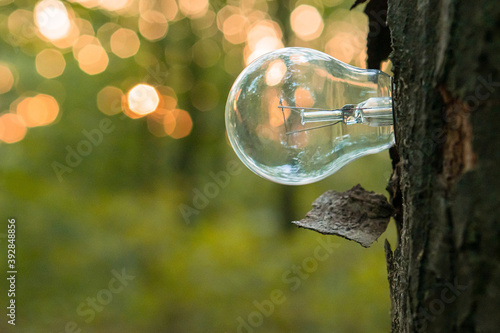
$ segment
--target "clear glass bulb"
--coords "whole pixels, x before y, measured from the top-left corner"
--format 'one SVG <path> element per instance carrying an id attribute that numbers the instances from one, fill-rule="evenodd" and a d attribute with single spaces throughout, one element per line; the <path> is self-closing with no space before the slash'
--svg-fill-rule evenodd
<path id="1" fill-rule="evenodd" d="M 230 91 L 226 106 L 226 126 L 229 139 L 237 155 L 247 167 L 260 176 L 280 184 L 297 185 L 312 183 L 329 176 L 354 159 L 389 148 L 394 142 L 391 88 L 391 77 L 381 71 L 360 69 L 341 62 L 322 52 L 305 48 L 284 48 L 265 55 L 255 60 L 239 75 Z"/>

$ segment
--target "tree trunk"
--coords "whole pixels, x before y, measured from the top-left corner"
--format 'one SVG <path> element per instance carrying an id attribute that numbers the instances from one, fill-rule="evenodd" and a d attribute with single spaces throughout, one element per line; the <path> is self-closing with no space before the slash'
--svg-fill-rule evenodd
<path id="1" fill-rule="evenodd" d="M 392 332 L 500 332 L 500 174 L 500 77 L 500 6 L 497 0 L 460 1 L 456 0 L 421 1 L 389 0 L 388 23 L 391 30 L 393 49 L 392 57 L 395 88 L 394 97 L 397 122 L 396 131 L 398 157 L 394 159 L 396 165 L 392 183 L 393 201 L 401 213 L 398 225 L 400 240 L 393 254 L 386 242 L 386 252 L 392 303 Z"/>

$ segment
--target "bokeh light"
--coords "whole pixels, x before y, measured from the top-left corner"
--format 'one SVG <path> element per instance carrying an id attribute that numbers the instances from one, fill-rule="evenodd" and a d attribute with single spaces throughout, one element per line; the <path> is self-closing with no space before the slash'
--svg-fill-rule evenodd
<path id="1" fill-rule="evenodd" d="M 68 32 L 63 38 L 55 40 L 51 40 L 51 43 L 57 47 L 61 49 L 64 49 L 72 47 L 74 42 L 78 39 L 81 33 L 79 28 L 73 19 L 70 23 L 70 28 Z"/>
<path id="2" fill-rule="evenodd" d="M 139 24 L 139 30 L 142 36 L 148 40 L 155 41 L 163 38 L 166 36 L 168 29 L 168 22 L 164 14 L 158 11 L 149 11 L 140 15 L 138 26 Z"/>
<path id="3" fill-rule="evenodd" d="M 130 0 L 99 0 L 99 6 L 104 9 L 110 11 L 119 11 L 125 9 L 130 5 L 132 1 Z"/>
<path id="4" fill-rule="evenodd" d="M 81 35 L 74 41 L 72 45 L 72 49 L 73 55 L 76 60 L 79 60 L 79 52 L 86 46 L 90 44 L 100 46 L 101 44 L 99 40 L 95 37 L 90 35 Z"/>
<path id="5" fill-rule="evenodd" d="M 139 84 L 130 89 L 127 95 L 127 104 L 129 109 L 135 114 L 139 116 L 144 116 L 155 111 L 158 106 L 160 102 L 160 98 L 158 93 L 156 89 L 152 86 L 145 84 Z"/>
<path id="6" fill-rule="evenodd" d="M 159 106 L 153 113 L 148 114 L 147 121 L 149 131 L 156 137 L 162 137 L 169 136 L 175 139 L 179 139 L 189 135 L 192 129 L 193 125 L 192 119 L 189 113 L 185 110 L 177 108 L 177 97 L 174 90 L 171 87 L 163 86 L 158 87 L 158 91 L 161 95 L 161 100 Z M 201 88 L 207 88 L 206 87 L 199 87 Z"/>
<path id="7" fill-rule="evenodd" d="M 301 39 L 305 41 L 313 40 L 319 37 L 323 31 L 324 25 L 321 15 L 316 8 L 308 5 L 300 5 L 291 13 L 291 17 L 290 22 L 292 29 L 297 36 Z"/>
<path id="8" fill-rule="evenodd" d="M 98 109 L 102 112 L 107 115 L 114 115 L 121 112 L 121 103 L 123 96 L 122 90 L 116 87 L 112 86 L 107 86 L 101 89 L 97 95 L 97 103 Z"/>
<path id="9" fill-rule="evenodd" d="M 171 137 L 175 139 L 179 139 L 188 136 L 192 130 L 193 124 L 191 117 L 187 111 L 180 109 L 175 109 L 167 112 L 164 118 L 164 128 L 166 133 Z"/>
<path id="10" fill-rule="evenodd" d="M 147 120 L 147 126 L 150 133 L 157 137 L 164 137 L 168 136 L 168 135 L 165 130 L 164 123 L 164 119 L 167 113 L 171 114 L 171 110 L 170 110 L 163 108 L 158 108 L 156 111 L 148 115 Z"/>
<path id="11" fill-rule="evenodd" d="M 78 58 L 79 66 L 81 70 L 90 75 L 94 75 L 103 72 L 106 68 L 109 61 L 108 56 L 105 50 L 100 45 L 88 44 L 81 49 L 78 53 Z"/>
<path id="12" fill-rule="evenodd" d="M 157 108 L 153 113 L 148 114 L 147 119 L 147 123 L 148 129 L 154 136 L 159 137 L 165 137 L 174 130 L 175 126 L 175 118 L 171 111 L 177 108 L 177 97 L 175 91 L 171 87 L 165 86 L 160 86 L 156 88 L 158 92 L 161 96 L 160 103 Z M 165 123 L 170 124 L 167 126 L 168 132 L 166 130 Z M 171 120 L 165 121 L 165 117 Z"/>
<path id="13" fill-rule="evenodd" d="M 44 126 L 54 122 L 58 115 L 59 111 L 59 106 L 54 97 L 44 94 L 39 94 L 33 97 L 26 97 L 18 104 L 16 109 L 17 113 L 22 119 L 24 123 L 27 127 L 31 127 Z"/>
<path id="14" fill-rule="evenodd" d="M 224 108 L 229 88 L 244 67 L 260 55 L 288 45 L 317 48 L 353 65 L 364 66 L 368 21 L 360 8 L 349 12 L 350 3 L 342 0 L 296 1 L 289 2 L 260 0 L 223 1 L 195 0 L 0 0 L 0 41 L 0 148 L 4 149 L 2 169 L 5 207 L 22 207 L 27 213 L 36 211 L 39 222 L 26 230 L 34 242 L 26 243 L 26 253 L 44 253 L 26 260 L 25 285 L 35 288 L 41 270 L 49 272 L 52 280 L 51 299 L 42 299 L 28 289 L 18 300 L 31 315 L 30 329 L 61 332 L 60 304 L 71 310 L 76 304 L 65 290 L 80 296 L 100 289 L 112 276 L 112 267 L 134 275 L 135 259 L 158 269 L 166 283 L 141 285 L 141 293 L 123 293 L 130 312 L 113 303 L 92 324 L 95 331 L 108 332 L 110 324 L 130 319 L 122 333 L 147 331 L 150 327 L 198 332 L 201 324 L 206 331 L 237 331 L 240 324 L 235 318 L 239 313 L 247 320 L 250 305 L 236 297 L 227 297 L 216 309 L 213 305 L 223 294 L 231 296 L 249 292 L 265 297 L 274 287 L 272 281 L 249 287 L 245 278 L 257 271 L 259 281 L 283 272 L 283 259 L 299 263 L 315 243 L 315 235 L 298 233 L 293 237 L 281 237 L 281 218 L 306 212 L 316 194 L 330 187 L 328 181 L 296 194 L 294 212 L 286 211 L 290 195 L 269 185 L 263 191 L 250 189 L 258 179 L 245 171 L 235 178 L 228 168 L 234 155 L 224 134 Z M 280 310 L 280 315 L 265 319 L 269 330 L 279 332 L 298 327 L 297 331 L 353 331 L 386 332 L 390 323 L 382 324 L 390 306 L 379 285 L 386 280 L 383 259 L 379 269 L 360 270 L 360 275 L 346 270 L 338 285 L 360 285 L 355 280 L 372 281 L 373 293 L 368 290 L 345 296 L 328 287 L 330 267 L 324 267 L 310 293 L 287 293 L 288 305 Z M 266 146 L 288 140 L 296 147 L 307 144 L 311 133 L 306 131 L 287 135 L 283 132 L 299 130 L 303 127 L 284 126 L 286 119 L 294 115 L 290 109 L 279 110 L 281 85 L 288 74 L 284 61 L 277 60 L 264 68 L 266 88 L 261 97 L 266 118 L 256 132 Z M 197 221 L 187 228 L 178 209 L 184 204 L 191 206 L 200 198 L 192 189 L 197 188 L 205 195 L 206 184 L 225 182 L 224 171 L 231 174 L 231 195 L 219 195 L 199 214 L 191 215 Z M 280 251 L 269 264 L 273 273 L 248 264 L 255 252 L 251 249 L 273 238 L 271 252 Z M 315 94 L 305 89 L 294 89 L 290 93 L 298 105 L 315 107 Z M 333 268 L 344 259 L 348 265 L 356 257 L 362 265 L 368 263 L 363 256 L 351 256 L 351 246 L 343 246 L 332 260 Z M 89 285 L 75 279 L 76 273 L 107 264 Z M 367 175 L 363 163 L 341 176 L 339 189 L 347 188 L 346 179 Z M 79 240 L 82 235 L 93 240 L 91 255 L 81 255 L 79 242 L 67 242 L 67 235 Z M 328 72 L 317 70 L 309 83 L 313 86 L 334 79 Z M 127 261 L 128 249 L 145 243 L 149 252 Z M 328 311 L 332 298 L 353 306 L 340 313 Z M 244 282 L 235 286 L 219 279 L 229 266 L 235 278 Z M 308 66 L 306 57 L 294 55 L 286 66 Z M 302 316 L 295 316 L 296 304 L 318 304 L 314 311 L 305 306 Z M 188 279 L 167 277 L 173 269 L 190 273 Z M 356 302 L 368 301 L 371 305 L 361 317 Z M 44 242 L 44 235 L 62 227 L 65 231 Z M 254 205 L 264 209 L 248 210 L 248 197 L 256 193 Z M 173 291 L 187 288 L 195 282 L 198 287 L 187 295 Z M 201 320 L 184 320 L 191 313 L 203 313 Z M 77 224 L 55 216 L 70 217 L 78 213 Z M 199 258 L 202 253 L 214 258 L 207 265 Z M 240 250 L 235 256 L 223 256 L 227 249 Z M 241 119 L 241 107 L 235 100 L 236 117 Z M 186 305 L 174 313 L 168 310 L 177 304 Z M 112 253 L 99 256 L 111 243 Z M 186 237 L 197 237 L 197 242 L 185 242 Z M 357 317 L 369 318 L 358 326 Z M 258 228 L 244 221 L 259 221 Z M 161 251 L 165 252 L 160 263 L 156 257 Z M 211 283 L 196 283 L 199 277 Z M 202 302 L 189 302 L 194 298 L 203 298 Z M 115 266 L 124 261 L 132 266 Z M 168 299 L 155 297 L 169 293 Z M 385 301 L 385 308 L 374 303 Z"/>
<path id="15" fill-rule="evenodd" d="M 91 22 L 85 19 L 79 18 L 75 18 L 73 21 L 82 35 L 91 35 L 91 36 L 95 35 L 95 31 L 93 26 Z"/>
<path id="16" fill-rule="evenodd" d="M 252 25 L 248 33 L 247 40 L 247 45 L 244 51 L 245 62 L 247 65 L 260 56 L 267 53 L 283 47 L 282 38 L 282 30 L 276 22 L 269 20 L 262 20 Z"/>
<path id="17" fill-rule="evenodd" d="M 10 69 L 6 65 L 0 64 L 0 94 L 6 93 L 12 89 L 14 82 L 14 77 Z"/>
<path id="18" fill-rule="evenodd" d="M 65 60 L 61 52 L 57 50 L 53 49 L 45 49 L 37 54 L 35 62 L 37 71 L 41 76 L 50 79 L 60 76 L 64 71 L 66 64 Z"/>
<path id="19" fill-rule="evenodd" d="M 222 27 L 222 32 L 224 33 L 224 37 L 231 43 L 235 44 L 239 44 L 245 42 L 247 35 L 249 26 L 249 22 L 247 18 L 240 14 L 234 14 L 229 17 L 225 19 Z"/>
<path id="20" fill-rule="evenodd" d="M 112 53 L 122 59 L 134 57 L 134 64 L 147 70 L 147 76 L 143 81 L 156 82 L 157 86 L 137 85 L 125 95 L 121 88 L 131 86 L 138 78 L 137 74 L 123 77 L 121 83 L 102 84 L 103 88 L 94 96 L 99 110 L 106 115 L 113 115 L 122 111 L 133 119 L 148 115 L 148 127 L 155 136 L 166 136 L 165 122 L 173 126 L 177 121 L 172 112 L 178 110 L 176 93 L 186 96 L 193 108 L 205 112 L 217 108 L 221 97 L 216 83 L 198 77 L 198 71 L 202 73 L 219 65 L 231 76 L 239 74 L 242 68 L 263 54 L 284 47 L 281 16 L 276 13 L 276 7 L 265 2 L 247 1 L 225 4 L 219 7 L 211 5 L 209 0 L 73 0 L 67 1 L 94 10 L 104 10 L 106 15 L 112 19 L 96 24 L 92 16 L 82 14 L 81 10 L 74 12 L 71 5 L 60 0 L 38 0 L 32 12 L 25 9 L 13 10 L 7 21 L 9 32 L 16 35 L 9 39 L 11 43 L 22 46 L 25 53 L 35 52 L 36 71 L 43 77 L 49 79 L 57 78 L 67 71 L 69 59 L 65 55 L 70 47 L 81 71 L 89 75 L 96 75 L 107 70 L 111 76 L 120 68 L 127 68 L 117 59 L 108 57 Z M 289 46 L 306 46 L 312 41 L 318 40 L 314 45 L 323 45 L 325 52 L 343 61 L 359 66 L 366 56 L 364 50 L 365 37 L 360 40 L 359 35 L 367 35 L 358 23 L 363 14 L 342 8 L 332 10 L 327 18 L 322 11 L 337 5 L 339 0 L 321 3 L 311 3 L 297 2 L 288 14 L 290 26 L 294 36 L 286 36 Z M 179 48 L 170 46 L 164 48 L 165 60 L 158 58 L 148 42 L 142 45 L 140 37 L 153 42 L 165 39 L 172 30 L 172 41 L 182 45 L 190 33 L 197 37 L 183 56 Z M 277 61 L 268 67 L 265 79 L 270 88 L 278 85 L 286 75 L 286 65 L 281 61 Z M 5 78 L 0 85 L 0 93 L 10 91 L 14 83 L 14 77 L 7 66 L 0 65 L 0 74 Z M 30 43 L 37 37 L 49 41 L 58 48 L 30 49 Z M 306 105 L 314 103 L 313 96 L 306 91 L 295 91 L 297 102 Z M 173 94 L 159 91 L 167 81 Z M 147 95 L 141 100 L 140 95 L 147 91 L 155 93 Z M 53 95 L 52 90 L 42 91 Z"/>
<path id="21" fill-rule="evenodd" d="M 139 39 L 137 35 L 133 30 L 121 28 L 112 34 L 110 41 L 110 45 L 112 52 L 116 55 L 121 58 L 127 58 L 135 55 L 138 51 L 140 47 L 140 43 Z"/>
<path id="22" fill-rule="evenodd" d="M 295 90 L 294 97 L 296 106 L 301 107 L 309 108 L 314 106 L 314 98 L 309 90 L 308 90 L 304 88 L 298 88 Z"/>
<path id="23" fill-rule="evenodd" d="M 27 130 L 26 126 L 20 116 L 16 114 L 12 113 L 7 113 L 0 116 L 0 141 L 7 143 L 14 143 L 20 141 L 25 137 Z"/>
<path id="24" fill-rule="evenodd" d="M 325 46 L 325 52 L 338 59 L 346 63 L 350 63 L 361 68 L 366 60 L 365 46 L 365 38 L 356 38 L 356 36 L 362 36 L 361 34 L 357 35 L 357 30 L 351 27 L 351 31 L 338 31 L 333 37 L 329 39 Z"/>
<path id="25" fill-rule="evenodd" d="M 274 61 L 269 65 L 269 66 L 266 72 L 266 84 L 270 86 L 274 86 L 281 82 L 285 75 L 287 70 L 287 68 L 283 60 L 279 59 Z"/>
<path id="26" fill-rule="evenodd" d="M 120 25 L 117 24 L 112 22 L 108 22 L 104 24 L 97 30 L 96 36 L 105 50 L 108 52 L 112 52 L 110 43 L 111 37 L 119 28 L 120 30 Z"/>
<path id="27" fill-rule="evenodd" d="M 161 96 L 160 101 L 159 108 L 167 109 L 168 110 L 172 110 L 176 108 L 177 106 L 178 99 L 176 93 L 174 89 L 168 86 L 159 86 L 155 88 Z"/>
<path id="28" fill-rule="evenodd" d="M 205 14 L 208 9 L 209 5 L 209 1 L 207 0 L 179 0 L 179 7 L 182 13 L 186 16 L 192 18 L 196 18 L 201 17 Z"/>
<path id="29" fill-rule="evenodd" d="M 16 46 L 20 46 L 25 44 L 32 40 L 36 35 L 35 28 L 33 22 L 33 12 L 23 9 L 17 9 L 11 13 L 8 17 L 7 22 L 7 26 L 10 34 L 9 37 L 11 43 Z"/>
<path id="30" fill-rule="evenodd" d="M 69 33 L 71 25 L 67 10 L 65 6 L 61 1 L 55 0 L 43 0 L 38 2 L 34 11 L 35 22 L 38 29 L 43 36 L 50 40 L 56 40 L 64 38 Z"/>
<path id="31" fill-rule="evenodd" d="M 179 11 L 177 3 L 175 0 L 161 0 L 161 8 L 163 13 L 169 22 L 175 20 Z"/>
<path id="32" fill-rule="evenodd" d="M 343 9 L 339 9 L 332 17 L 332 21 L 325 30 L 324 36 L 326 41 L 324 51 L 335 58 L 358 67 L 366 67 L 366 36 L 368 32 L 368 28 L 366 23 L 366 18 L 362 12 L 350 11 Z"/>

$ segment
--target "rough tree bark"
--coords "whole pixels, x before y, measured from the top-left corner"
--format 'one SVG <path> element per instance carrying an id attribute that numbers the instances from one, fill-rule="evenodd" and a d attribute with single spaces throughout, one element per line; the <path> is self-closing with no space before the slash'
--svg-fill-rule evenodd
<path id="1" fill-rule="evenodd" d="M 387 242 L 386 249 L 393 313 L 392 332 L 500 332 L 500 130 L 500 3 L 496 0 L 461 1 L 456 0 L 422 1 L 389 0 L 388 23 L 391 31 L 393 51 L 391 56 L 396 87 L 394 97 L 397 120 L 397 132 L 399 160 L 395 159 L 396 169 L 390 186 L 396 208 L 401 212 L 399 221 L 400 239 L 393 254 Z"/>
<path id="2" fill-rule="evenodd" d="M 385 249 L 392 304 L 392 333 L 439 332 L 467 332 L 500 333 L 500 47 L 500 3 L 496 0 L 461 1 L 457 0 L 418 1 L 388 0 L 387 18 L 392 42 L 392 56 L 395 89 L 393 96 L 396 121 L 395 129 L 397 145 L 390 150 L 394 171 L 388 186 L 398 233 L 398 241 L 393 252 L 387 240 Z M 385 204 L 377 195 L 356 187 L 344 193 L 327 192 L 313 203 L 313 209 L 304 220 L 293 222 L 299 226 L 327 234 L 335 234 L 368 246 L 386 229 L 387 210 L 371 207 Z M 368 65 L 375 69 L 388 53 L 384 19 L 386 8 L 384 0 L 371 0 L 364 10 L 370 20 L 370 34 L 368 38 Z M 368 0 L 356 0 L 354 7 Z M 360 202 L 368 206 L 360 209 Z"/>

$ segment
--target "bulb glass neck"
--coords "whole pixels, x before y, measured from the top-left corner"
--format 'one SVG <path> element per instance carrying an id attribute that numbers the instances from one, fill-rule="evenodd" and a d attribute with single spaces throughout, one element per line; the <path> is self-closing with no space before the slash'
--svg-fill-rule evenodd
<path id="1" fill-rule="evenodd" d="M 356 105 L 357 104 L 350 104 L 344 105 L 341 109 L 333 110 L 328 110 L 309 108 L 304 108 L 294 107 L 294 109 L 299 110 L 301 115 L 301 120 L 302 126 L 309 123 L 326 122 L 341 122 L 347 125 L 358 124 L 363 124 L 374 127 L 383 126 L 393 126 L 392 97 L 374 97 Z"/>

